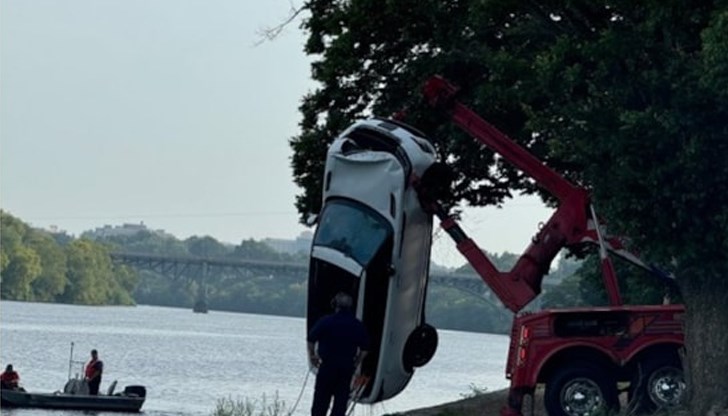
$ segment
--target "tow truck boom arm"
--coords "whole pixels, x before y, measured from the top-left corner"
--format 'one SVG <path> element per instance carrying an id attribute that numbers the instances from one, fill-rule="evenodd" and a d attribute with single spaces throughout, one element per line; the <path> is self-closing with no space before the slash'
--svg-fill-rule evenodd
<path id="1" fill-rule="evenodd" d="M 511 270 L 507 272 L 500 272 L 476 244 L 436 201 L 425 201 L 440 220 L 441 225 L 456 243 L 457 247 L 484 281 L 507 307 L 514 312 L 519 311 L 540 293 L 543 276 L 548 273 L 551 262 L 563 247 L 587 242 L 599 245 L 603 277 L 611 306 L 622 305 L 622 300 L 611 260 L 607 254 L 607 250 L 615 252 L 628 260 L 648 269 L 638 258 L 625 250 L 616 238 L 602 238 L 598 227 L 599 221 L 591 206 L 588 192 L 568 181 L 464 105 L 455 100 L 456 88 L 440 77 L 433 77 L 426 83 L 423 93 L 430 105 L 447 110 L 455 124 L 529 176 L 559 200 L 559 206 L 551 217 L 539 231 Z"/>

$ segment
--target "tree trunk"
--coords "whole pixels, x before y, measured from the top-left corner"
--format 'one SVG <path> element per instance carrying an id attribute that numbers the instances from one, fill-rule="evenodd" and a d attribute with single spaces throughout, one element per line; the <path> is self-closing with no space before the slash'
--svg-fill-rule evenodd
<path id="1" fill-rule="evenodd" d="M 687 310 L 685 323 L 687 356 L 686 373 L 689 390 L 691 415 L 698 416 L 722 414 L 728 414 L 728 352 L 728 275 L 713 272 L 708 275 L 696 276 L 686 276 L 680 283 Z M 709 273 L 704 268 L 702 273 Z"/>

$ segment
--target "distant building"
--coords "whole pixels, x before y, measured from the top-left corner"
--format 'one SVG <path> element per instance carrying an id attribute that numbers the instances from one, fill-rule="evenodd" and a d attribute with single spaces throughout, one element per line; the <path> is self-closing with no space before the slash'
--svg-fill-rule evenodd
<path id="1" fill-rule="evenodd" d="M 48 229 L 37 228 L 42 231 L 44 231 L 50 234 L 58 244 L 64 245 L 74 240 L 74 236 L 70 234 L 65 230 L 61 229 L 56 225 L 50 225 Z"/>
<path id="2" fill-rule="evenodd" d="M 303 231 L 299 236 L 292 240 L 286 239 L 266 238 L 261 240 L 279 253 L 296 254 L 301 252 L 306 253 L 310 252 L 313 237 L 313 233 L 309 231 Z"/>
<path id="3" fill-rule="evenodd" d="M 148 232 L 162 236 L 173 236 L 160 229 L 156 230 L 149 229 L 142 221 L 139 224 L 125 223 L 119 226 L 114 226 L 106 224 L 102 227 L 97 227 L 96 229 L 87 231 L 83 233 L 83 236 L 94 239 L 99 238 L 118 236 L 133 236 L 140 232 Z"/>

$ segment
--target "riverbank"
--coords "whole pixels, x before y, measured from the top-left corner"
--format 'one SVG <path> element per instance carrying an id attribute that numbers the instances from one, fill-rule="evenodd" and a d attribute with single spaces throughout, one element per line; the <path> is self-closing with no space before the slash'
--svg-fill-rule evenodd
<path id="1" fill-rule="evenodd" d="M 504 389 L 497 391 L 486 393 L 456 401 L 434 406 L 410 410 L 396 414 L 399 416 L 496 416 L 500 414 L 500 410 L 507 403 L 508 389 Z M 522 410 L 523 415 L 534 416 L 548 416 L 543 405 L 543 389 L 538 387 L 534 399 L 535 410 L 531 414 L 531 408 L 527 399 Z M 674 410 L 655 413 L 653 416 L 689 416 L 689 412 L 685 410 L 678 411 Z M 718 412 L 709 413 L 708 416 L 728 416 L 728 411 Z M 623 408 L 626 406 L 626 394 L 621 394 L 620 399 Z M 630 415 L 633 414 L 625 411 L 619 415 L 625 414 Z"/>
<path id="2" fill-rule="evenodd" d="M 507 403 L 508 389 L 501 390 L 479 394 L 475 396 L 452 402 L 446 403 L 440 405 L 416 409 L 398 413 L 401 416 L 466 416 L 499 415 L 502 407 Z M 538 390 L 535 398 L 536 408 L 532 416 L 547 416 L 542 404 L 542 392 Z M 531 415 L 530 410 L 524 406 L 524 414 Z"/>

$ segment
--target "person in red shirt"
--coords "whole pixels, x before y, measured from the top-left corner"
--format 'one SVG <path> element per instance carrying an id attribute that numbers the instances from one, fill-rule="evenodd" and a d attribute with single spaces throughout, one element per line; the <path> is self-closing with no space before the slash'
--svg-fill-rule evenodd
<path id="1" fill-rule="evenodd" d="M 103 362 L 98 359 L 98 352 L 94 348 L 91 352 L 91 360 L 86 364 L 85 373 L 85 378 L 88 383 L 89 387 L 89 395 L 98 395 L 99 388 L 101 381 L 103 370 Z"/>
<path id="2" fill-rule="evenodd" d="M 8 364 L 4 372 L 0 376 L 0 387 L 3 389 L 8 389 L 15 390 L 19 389 L 19 375 L 13 368 L 12 364 Z"/>

